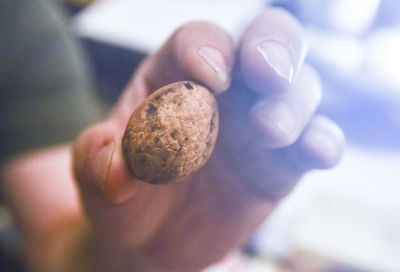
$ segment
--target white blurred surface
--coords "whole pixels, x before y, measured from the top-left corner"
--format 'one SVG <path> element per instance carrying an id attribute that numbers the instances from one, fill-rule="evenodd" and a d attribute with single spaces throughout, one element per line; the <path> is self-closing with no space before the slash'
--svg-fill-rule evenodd
<path id="1" fill-rule="evenodd" d="M 368 30 L 374 19 L 381 0 L 298 0 L 301 14 L 306 17 L 309 22 L 326 27 L 331 30 L 351 34 L 359 34 Z"/>
<path id="2" fill-rule="evenodd" d="M 243 29 L 256 14 L 258 14 L 267 1 L 262 0 L 147 0 L 98 0 L 77 16 L 74 21 L 73 26 L 79 35 L 97 40 L 147 53 L 155 51 L 171 34 L 176 28 L 185 23 L 194 20 L 206 20 L 217 24 L 235 36 Z"/>
<path id="3" fill-rule="evenodd" d="M 377 271 L 394 272 L 399 271 L 400 263 L 400 152 L 375 151 L 350 147 L 339 166 L 334 169 L 326 171 L 316 171 L 309 173 L 295 191 L 281 206 L 261 230 L 256 241 L 260 253 L 269 256 L 277 255 L 278 257 L 291 258 L 296 255 L 306 253 L 332 263 L 350 266 L 368 271 Z"/>

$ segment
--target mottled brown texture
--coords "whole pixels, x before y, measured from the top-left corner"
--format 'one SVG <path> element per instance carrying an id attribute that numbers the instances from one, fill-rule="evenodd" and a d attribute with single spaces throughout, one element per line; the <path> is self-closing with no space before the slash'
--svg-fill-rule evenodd
<path id="1" fill-rule="evenodd" d="M 130 118 L 123 139 L 122 146 L 126 161 L 132 174 L 143 181 L 155 184 L 166 184 L 180 181 L 192 174 L 204 165 L 211 155 L 216 141 L 218 130 L 218 113 L 217 104 L 213 95 L 204 87 L 192 82 L 185 81 L 170 84 L 161 88 L 149 96 L 135 111 Z"/>

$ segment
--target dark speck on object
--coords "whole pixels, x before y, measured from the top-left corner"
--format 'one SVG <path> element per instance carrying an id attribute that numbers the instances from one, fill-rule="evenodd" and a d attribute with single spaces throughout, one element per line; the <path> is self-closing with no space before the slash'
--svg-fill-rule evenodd
<path id="1" fill-rule="evenodd" d="M 176 140 L 176 136 L 177 132 L 175 129 L 171 134 L 170 132 L 170 135 L 172 138 Z"/>
<path id="2" fill-rule="evenodd" d="M 144 165 L 147 163 L 147 159 L 144 157 L 142 157 L 139 162 L 139 164 Z"/>
<path id="3" fill-rule="evenodd" d="M 157 110 L 157 108 L 153 105 L 151 103 L 147 109 L 147 116 L 152 116 Z"/>
<path id="4" fill-rule="evenodd" d="M 213 130 L 214 126 L 215 118 L 216 115 L 215 112 L 213 112 L 212 117 L 210 123 L 210 127 L 209 134 L 211 134 Z"/>
<path id="5" fill-rule="evenodd" d="M 189 82 L 185 82 L 184 85 L 187 89 L 192 90 L 193 88 L 193 87 Z"/>
<path id="6" fill-rule="evenodd" d="M 156 177 L 155 178 L 149 181 L 149 183 L 153 184 L 157 184 L 159 179 L 160 178 Z"/>

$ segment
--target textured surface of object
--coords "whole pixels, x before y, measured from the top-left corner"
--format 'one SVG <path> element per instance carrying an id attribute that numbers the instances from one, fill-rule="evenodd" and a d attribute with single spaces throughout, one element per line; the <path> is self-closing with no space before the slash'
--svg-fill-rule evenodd
<path id="1" fill-rule="evenodd" d="M 180 181 L 192 174 L 204 165 L 212 153 L 218 133 L 218 110 L 215 98 L 206 88 L 191 82 L 186 82 L 173 83 L 163 87 L 151 94 L 135 111 L 130 118 L 122 142 L 123 151 L 129 168 L 133 175 L 143 181 L 155 184 L 166 184 Z"/>

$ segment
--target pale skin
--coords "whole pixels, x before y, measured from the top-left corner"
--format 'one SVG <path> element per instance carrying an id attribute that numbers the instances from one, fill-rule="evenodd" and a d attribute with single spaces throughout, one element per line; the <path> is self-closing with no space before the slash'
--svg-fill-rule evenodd
<path id="1" fill-rule="evenodd" d="M 149 57 L 140 65 L 107 119 L 85 130 L 72 145 L 40 151 L 11 161 L 3 167 L 3 183 L 5 195 L 15 215 L 23 236 L 27 263 L 38 271 L 139 271 L 165 272 L 196 271 L 218 261 L 231 251 L 242 246 L 260 224 L 266 219 L 282 198 L 287 195 L 305 172 L 314 168 L 328 168 L 338 163 L 345 142 L 341 130 L 328 118 L 314 114 L 321 97 L 321 85 L 315 71 L 304 61 L 307 46 L 301 26 L 292 16 L 280 9 L 268 9 L 255 19 L 236 44 L 220 27 L 204 22 L 192 23 L 179 28 L 156 54 Z M 193 80 L 206 86 L 216 94 L 220 111 L 220 133 L 214 152 L 209 161 L 200 171 L 186 181 L 173 185 L 159 186 L 143 183 L 130 175 L 122 156 L 121 140 L 128 118 L 135 108 L 153 91 L 164 85 L 179 80 Z M 277 44 L 289 49 L 286 54 Z"/>

